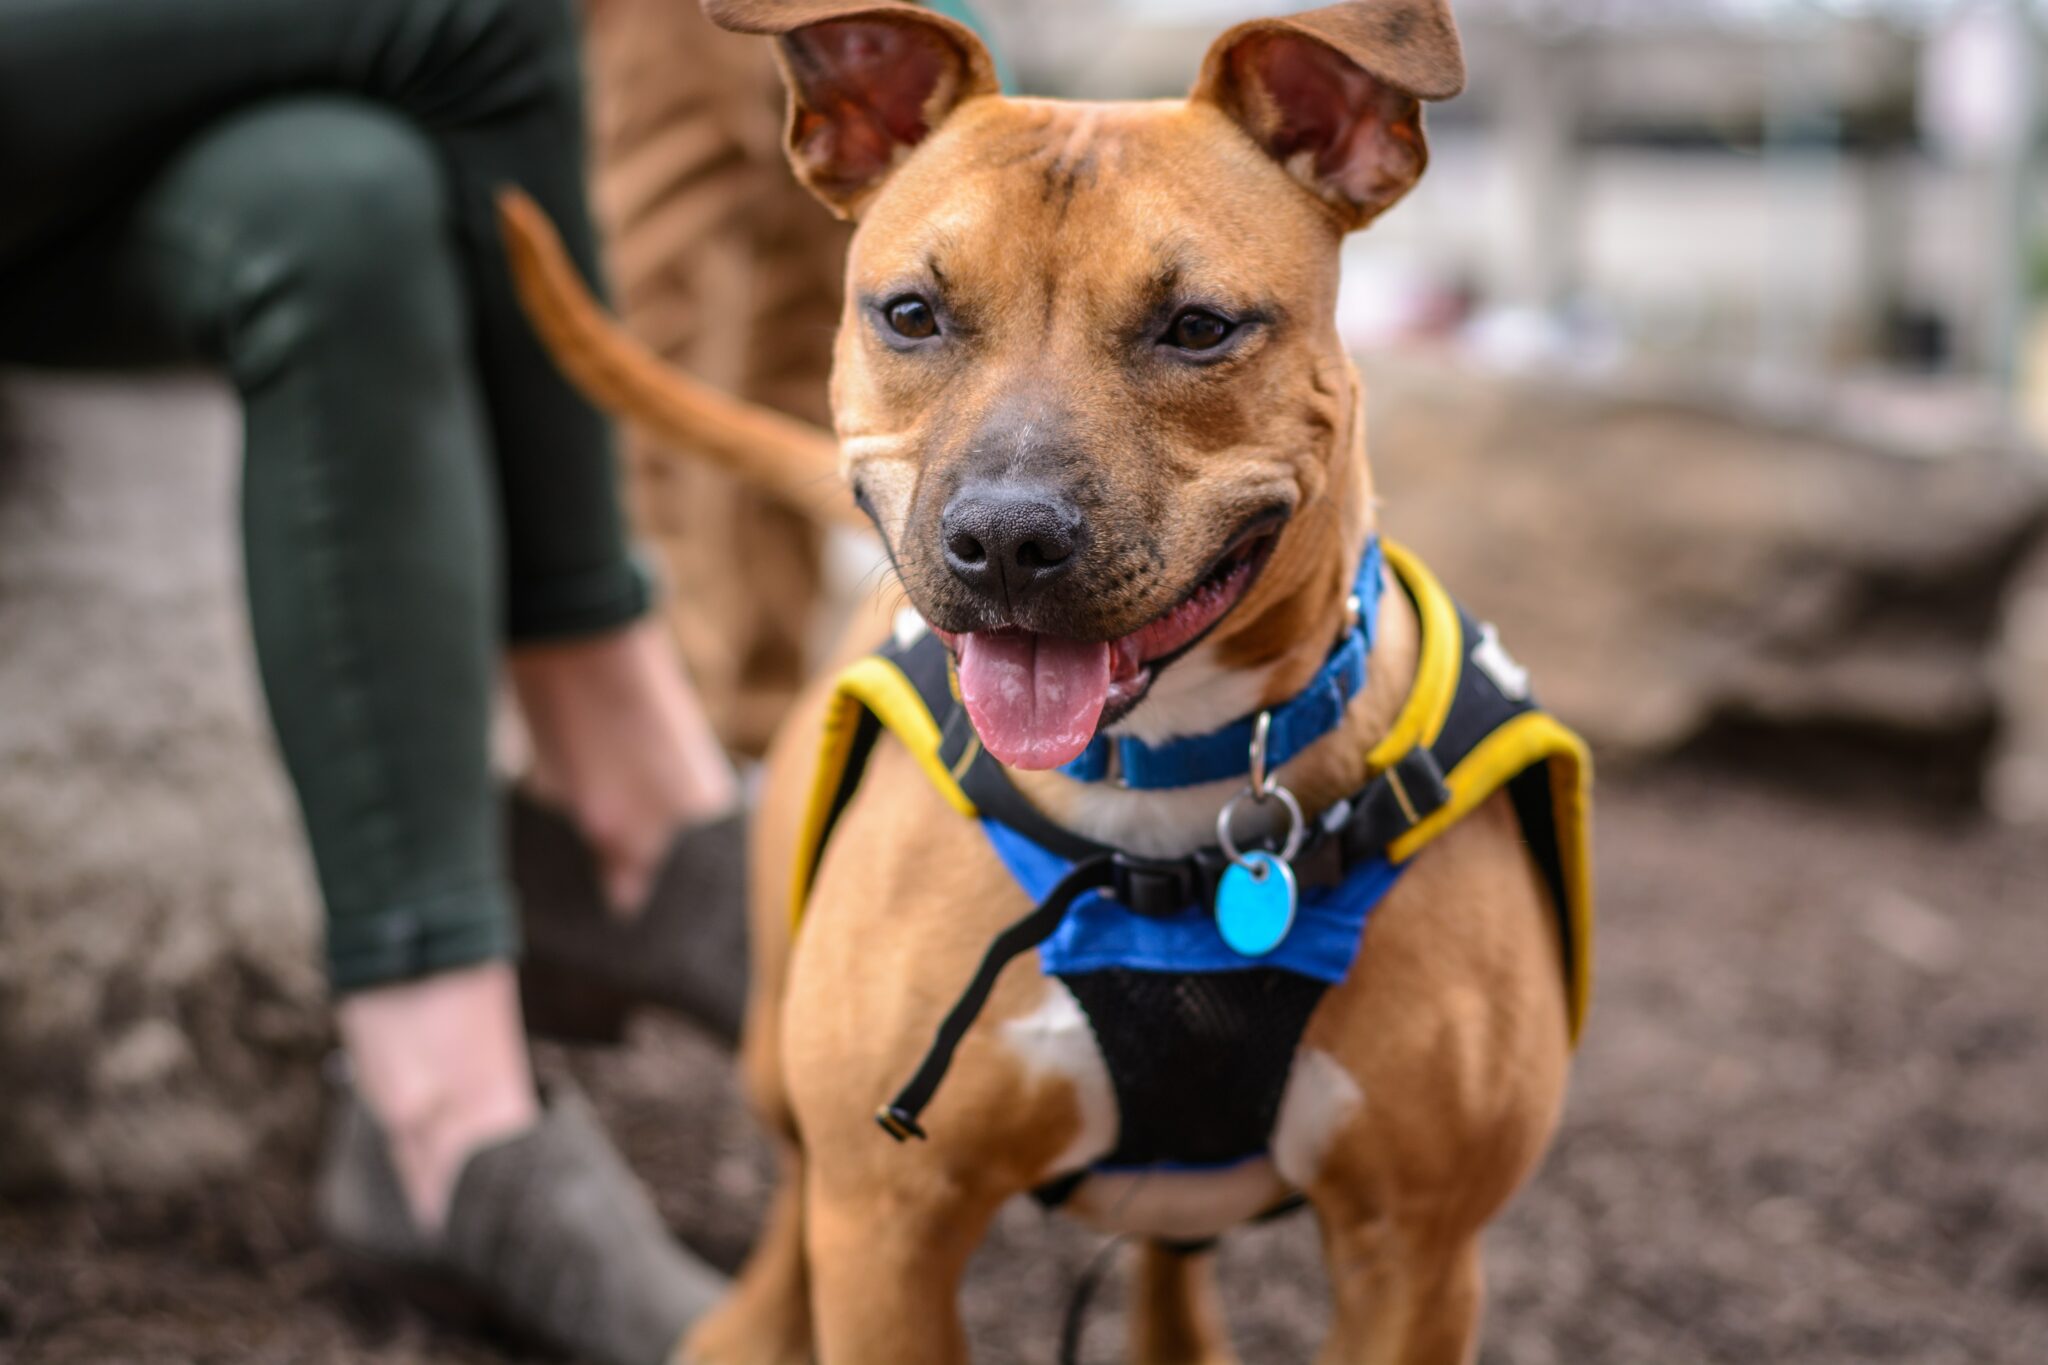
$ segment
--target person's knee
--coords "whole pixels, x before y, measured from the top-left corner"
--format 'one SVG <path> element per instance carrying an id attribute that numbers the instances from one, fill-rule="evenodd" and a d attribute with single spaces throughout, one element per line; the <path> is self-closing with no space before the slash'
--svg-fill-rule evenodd
<path id="1" fill-rule="evenodd" d="M 401 116 L 369 104 L 338 100 L 292 100 L 254 110 L 217 129 L 186 159 L 187 197 L 215 230 L 207 305 L 237 377 L 255 379 L 288 360 L 307 343 L 358 333 L 369 345 L 459 346 L 463 330 L 456 236 L 448 186 L 431 143 Z"/>
<path id="2" fill-rule="evenodd" d="M 340 290 L 389 281 L 416 268 L 419 261 L 447 253 L 453 242 L 453 218 L 447 184 L 430 142 L 399 116 L 379 108 L 309 110 L 300 121 L 304 151 L 295 166 L 284 168 L 270 192 L 277 218 L 286 228 L 307 274 L 324 287 Z"/>
<path id="3" fill-rule="evenodd" d="M 548 95 L 581 99 L 578 33 L 573 0 L 463 0 L 483 6 L 490 22 L 502 33 L 510 49 L 532 77 L 544 82 Z"/>
<path id="4" fill-rule="evenodd" d="M 579 54 L 579 35 L 571 0 L 414 0 L 423 7 L 422 22 L 428 23 L 437 49 L 426 53 L 414 85 L 432 87 L 432 103 L 449 119 L 459 122 L 486 121 L 512 115 L 526 119 L 536 115 L 580 128 L 584 95 Z"/>

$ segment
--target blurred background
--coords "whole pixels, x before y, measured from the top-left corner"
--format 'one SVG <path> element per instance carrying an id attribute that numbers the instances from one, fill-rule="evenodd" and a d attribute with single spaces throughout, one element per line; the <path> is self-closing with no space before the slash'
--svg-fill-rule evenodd
<path id="1" fill-rule="evenodd" d="M 2027 299 L 2041 266 L 2027 165 L 2037 102 L 2034 15 L 2026 4 L 1929 0 L 1470 0 L 1457 6 L 1472 75 L 1467 95 L 1433 112 L 1431 178 L 1400 216 L 1354 246 L 1344 327 L 1360 347 L 1417 334 L 1455 334 L 1474 354 L 1503 367 L 1548 363 L 1706 394 L 1731 393 L 1786 413 L 1837 410 L 1876 433 L 1895 428 L 1870 408 L 1933 428 L 1950 419 L 1996 430 L 1999 399 L 2025 387 L 2034 343 Z M 1136 0 L 1110 7 L 1124 22 L 1104 37 L 1100 4 L 996 6 L 1026 86 L 1090 97 L 1177 94 L 1221 21 L 1286 5 Z M 1823 390 L 1857 382 L 1855 403 Z"/>
<path id="2" fill-rule="evenodd" d="M 2025 0 L 1456 0 L 1472 73 L 1467 94 L 1431 112 L 1432 169 L 1408 201 L 1348 245 L 1340 324 L 1365 373 L 1384 524 L 1502 630 L 1551 706 L 1592 739 L 1599 757 L 1600 988 L 1557 1148 L 1492 1235 L 1486 1365 L 1743 1361 L 2039 1362 L 2048 1351 L 2048 207 L 2043 169 L 2048 7 Z M 232 515 L 238 420 L 224 389 L 201 377 L 0 376 L 0 1361 L 501 1359 L 349 1293 L 310 1238 L 303 1194 L 325 1047 L 310 880 L 262 723 L 238 603 Z M 790 188 L 777 151 L 779 95 L 760 49 L 707 31 L 684 0 L 606 0 L 588 7 L 597 190 L 623 315 L 676 361 L 732 389 L 819 419 L 842 231 Z M 629 443 L 638 516 L 667 566 L 677 637 L 737 750 L 758 750 L 849 594 L 872 589 L 870 547 L 821 539 L 803 517 Z M 715 1049 L 680 1025 L 648 1026 L 622 1053 L 546 1056 L 587 1084 L 678 1228 L 730 1265 L 753 1233 L 771 1166 Z M 980 0 L 1022 90 L 1089 97 L 1176 96 L 1222 27 L 1296 6 L 1235 0 Z M 1006 1213 L 969 1289 L 979 1359 L 1051 1362 L 1067 1293 L 1100 1239 L 1021 1206 Z M 1232 1238 L 1222 1262 L 1239 1347 L 1254 1365 L 1309 1360 L 1326 1310 L 1312 1226 L 1301 1219 Z M 1085 1359 L 1118 1359 L 1116 1279 L 1089 1320 Z M 716 128 L 718 157 L 668 163 L 676 119 Z M 809 593 L 816 619 L 766 619 L 761 600 Z"/>

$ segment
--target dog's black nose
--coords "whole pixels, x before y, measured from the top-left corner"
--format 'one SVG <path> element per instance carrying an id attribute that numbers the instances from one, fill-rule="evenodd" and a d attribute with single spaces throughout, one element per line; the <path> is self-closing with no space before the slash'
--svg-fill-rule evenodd
<path id="1" fill-rule="evenodd" d="M 1080 511 L 1068 498 L 1037 485 L 971 485 L 954 496 L 941 515 L 941 531 L 948 568 L 967 586 L 1012 606 L 1070 569 L 1078 555 L 1084 528 Z"/>

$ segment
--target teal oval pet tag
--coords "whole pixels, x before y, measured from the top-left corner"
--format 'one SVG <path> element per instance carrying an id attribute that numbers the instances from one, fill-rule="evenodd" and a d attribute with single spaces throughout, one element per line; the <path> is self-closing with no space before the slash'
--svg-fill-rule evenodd
<path id="1" fill-rule="evenodd" d="M 1270 953 L 1285 940 L 1293 924 L 1297 906 L 1297 885 L 1290 864 L 1267 851 L 1247 852 L 1225 870 L 1218 884 L 1214 906 L 1217 925 L 1227 945 L 1241 956 L 1260 957 Z"/>

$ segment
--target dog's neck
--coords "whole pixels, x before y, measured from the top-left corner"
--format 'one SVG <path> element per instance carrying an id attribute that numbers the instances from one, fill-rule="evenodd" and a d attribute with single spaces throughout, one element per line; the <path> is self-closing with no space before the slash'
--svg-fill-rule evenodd
<path id="1" fill-rule="evenodd" d="M 1212 731 L 1293 696 L 1307 685 L 1345 629 L 1345 604 L 1364 543 L 1376 528 L 1365 447 L 1362 387 L 1346 362 L 1352 396 L 1346 428 L 1332 435 L 1338 453 L 1325 464 L 1327 484 L 1298 511 L 1259 584 L 1239 609 L 1251 613 L 1168 669 L 1118 732 L 1151 742 Z M 1056 772 L 1011 772 L 1016 785 L 1049 817 L 1089 839 L 1144 856 L 1178 856 L 1215 841 L 1216 816 L 1247 778 L 1167 790 L 1130 790 L 1111 782 L 1080 782 Z M 1342 724 L 1279 769 L 1278 777 L 1312 814 L 1360 788 L 1368 777 L 1364 756 L 1390 727 L 1413 679 L 1418 627 L 1405 593 L 1384 591 L 1366 685 L 1347 708 Z"/>

